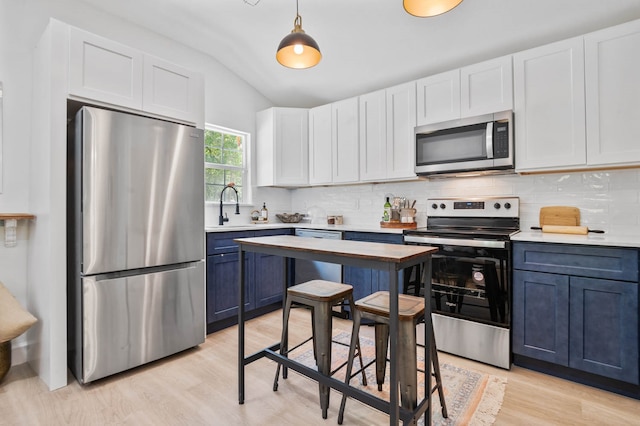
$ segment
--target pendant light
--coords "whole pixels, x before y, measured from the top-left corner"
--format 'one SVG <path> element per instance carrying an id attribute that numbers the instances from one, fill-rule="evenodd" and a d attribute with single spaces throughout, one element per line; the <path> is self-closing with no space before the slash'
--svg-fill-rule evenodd
<path id="1" fill-rule="evenodd" d="M 439 15 L 448 12 L 460 4 L 463 0 L 403 0 L 403 5 L 406 12 L 417 17 L 430 17 Z"/>
<path id="2" fill-rule="evenodd" d="M 277 61 L 282 65 L 289 68 L 302 69 L 313 67 L 319 63 L 322 57 L 319 47 L 315 40 L 302 29 L 302 19 L 298 12 L 298 0 L 296 0 L 296 17 L 294 21 L 294 28 L 291 33 L 284 37 L 280 43 L 276 55 Z"/>

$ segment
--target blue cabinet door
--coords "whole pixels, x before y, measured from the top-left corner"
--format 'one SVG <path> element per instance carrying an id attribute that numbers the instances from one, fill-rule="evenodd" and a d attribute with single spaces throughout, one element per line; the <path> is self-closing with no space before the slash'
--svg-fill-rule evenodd
<path id="1" fill-rule="evenodd" d="M 255 253 L 254 256 L 255 267 L 254 276 L 257 280 L 255 282 L 255 308 L 265 306 L 282 301 L 284 292 L 283 284 L 285 279 L 284 269 L 285 259 L 279 256 L 275 256 L 261 253 Z"/>
<path id="2" fill-rule="evenodd" d="M 354 289 L 354 301 L 378 291 L 389 290 L 389 273 L 385 271 L 349 266 L 343 267 L 343 281 L 348 284 L 352 285 Z M 393 244 L 403 244 L 403 238 L 402 234 L 377 233 L 373 232 L 350 232 L 344 233 L 344 239 L 349 240 L 386 243 Z M 402 284 L 399 282 L 399 289 L 402 289 Z"/>
<path id="3" fill-rule="evenodd" d="M 239 279 L 239 268 L 238 253 L 226 253 L 207 257 L 207 324 L 238 315 L 239 297 L 238 285 Z M 245 266 L 247 277 L 245 288 L 245 311 L 253 309 L 253 288 L 250 284 L 253 280 L 252 255 L 247 254 L 245 258 Z"/>
<path id="4" fill-rule="evenodd" d="M 255 301 L 254 308 L 258 308 L 272 304 L 282 302 L 284 293 L 285 267 L 285 259 L 282 257 L 259 253 L 254 253 L 254 267 L 253 276 L 255 279 L 254 287 Z M 256 237 L 279 235 L 292 235 L 293 230 L 289 228 L 287 229 L 280 229 L 262 230 L 254 232 Z M 292 282 L 293 274 L 289 270 L 289 281 Z"/>
<path id="5" fill-rule="evenodd" d="M 513 319 L 512 328 L 514 353 L 557 364 L 567 366 L 569 359 L 569 317 L 568 308 L 569 286 L 569 277 L 563 275 L 526 271 L 514 270 L 513 275 Z"/>
<path id="6" fill-rule="evenodd" d="M 635 384 L 639 384 L 638 321 L 638 284 L 634 283 L 579 277 L 570 277 L 570 350 L 570 367 Z"/>

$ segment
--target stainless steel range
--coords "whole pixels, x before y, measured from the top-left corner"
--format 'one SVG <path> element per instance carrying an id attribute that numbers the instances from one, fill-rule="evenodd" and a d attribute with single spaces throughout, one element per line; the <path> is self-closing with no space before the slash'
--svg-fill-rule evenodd
<path id="1" fill-rule="evenodd" d="M 427 200 L 427 227 L 404 231 L 404 244 L 428 245 L 440 248 L 432 260 L 432 292 L 431 296 L 434 327 L 438 349 L 447 352 L 508 369 L 511 363 L 510 355 L 511 278 L 512 274 L 510 237 L 519 231 L 519 197 L 488 197 L 484 198 L 443 198 Z M 423 286 L 414 286 L 411 290 L 417 295 Z"/>

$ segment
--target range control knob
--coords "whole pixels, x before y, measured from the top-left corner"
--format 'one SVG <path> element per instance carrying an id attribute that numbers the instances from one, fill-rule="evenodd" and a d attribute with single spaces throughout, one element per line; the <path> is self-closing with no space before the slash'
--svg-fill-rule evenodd
<path id="1" fill-rule="evenodd" d="M 511 204 L 508 202 L 506 202 L 504 206 L 506 208 L 504 209 L 509 209 L 511 208 Z"/>
<path id="2" fill-rule="evenodd" d="M 495 209 L 499 209 L 501 208 L 501 204 L 496 202 L 495 204 L 494 202 L 494 207 Z"/>
<path id="3" fill-rule="evenodd" d="M 434 209 L 437 209 L 438 207 L 439 206 L 435 203 L 434 203 L 430 206 Z"/>
<path id="4" fill-rule="evenodd" d="M 447 206 L 443 203 L 441 203 L 440 206 L 441 209 L 445 209 L 446 207 Z"/>

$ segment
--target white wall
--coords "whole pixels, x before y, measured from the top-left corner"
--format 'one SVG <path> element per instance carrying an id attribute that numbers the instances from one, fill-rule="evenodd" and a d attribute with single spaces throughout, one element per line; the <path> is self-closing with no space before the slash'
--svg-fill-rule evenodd
<path id="1" fill-rule="evenodd" d="M 0 279 L 19 300 L 40 319 L 39 325 L 14 341 L 14 364 L 25 361 L 24 349 L 27 344 L 37 353 L 28 356 L 36 362 L 41 377 L 51 389 L 66 385 L 65 298 L 58 291 L 65 283 L 52 283 L 42 279 L 30 280 L 39 269 L 59 268 L 51 264 L 52 252 L 59 251 L 59 241 L 50 241 L 59 229 L 60 220 L 49 215 L 45 208 L 64 196 L 64 188 L 47 180 L 49 171 L 30 171 L 31 164 L 43 164 L 30 161 L 37 153 L 31 153 L 32 139 L 37 141 L 42 129 L 34 130 L 32 124 L 33 92 L 34 65 L 34 48 L 51 17 L 72 25 L 125 44 L 183 66 L 203 73 L 205 77 L 205 113 L 207 122 L 255 134 L 255 112 L 271 106 L 271 102 L 211 57 L 183 46 L 160 35 L 142 29 L 124 20 L 114 17 L 75 0 L 0 0 L 0 80 L 4 84 L 3 186 L 0 195 L 0 212 L 40 212 L 34 223 L 20 221 L 18 232 L 18 246 L 11 248 L 4 248 L 4 229 L 0 226 Z M 254 188 L 254 195 L 260 204 L 263 199 L 288 210 L 290 203 L 290 194 L 287 190 Z M 55 304 L 43 306 L 47 294 L 54 298 Z M 242 208 L 246 218 L 253 206 L 247 206 Z M 37 241 L 37 246 L 28 251 L 29 241 Z M 211 217 L 212 206 L 207 206 L 207 218 Z M 42 229 L 50 229 L 46 236 L 41 236 Z M 59 152 L 51 152 L 52 157 L 59 156 Z M 45 98 L 33 102 L 48 102 Z M 59 127 L 65 123 L 54 123 Z"/>
<path id="2" fill-rule="evenodd" d="M 613 171 L 561 173 L 538 175 L 511 175 L 487 177 L 428 180 L 423 180 L 412 182 L 356 185 L 299 189 L 293 191 L 292 211 L 305 212 L 311 207 L 317 206 L 325 210 L 327 214 L 343 214 L 345 224 L 364 224 L 374 226 L 380 222 L 386 194 L 416 199 L 418 226 L 426 226 L 426 199 L 437 197 L 502 196 L 518 196 L 521 200 L 521 229 L 528 229 L 532 226 L 539 226 L 539 209 L 544 206 L 557 205 L 574 206 L 580 208 L 582 224 L 594 229 L 602 229 L 609 233 L 640 234 L 640 169 Z"/>

